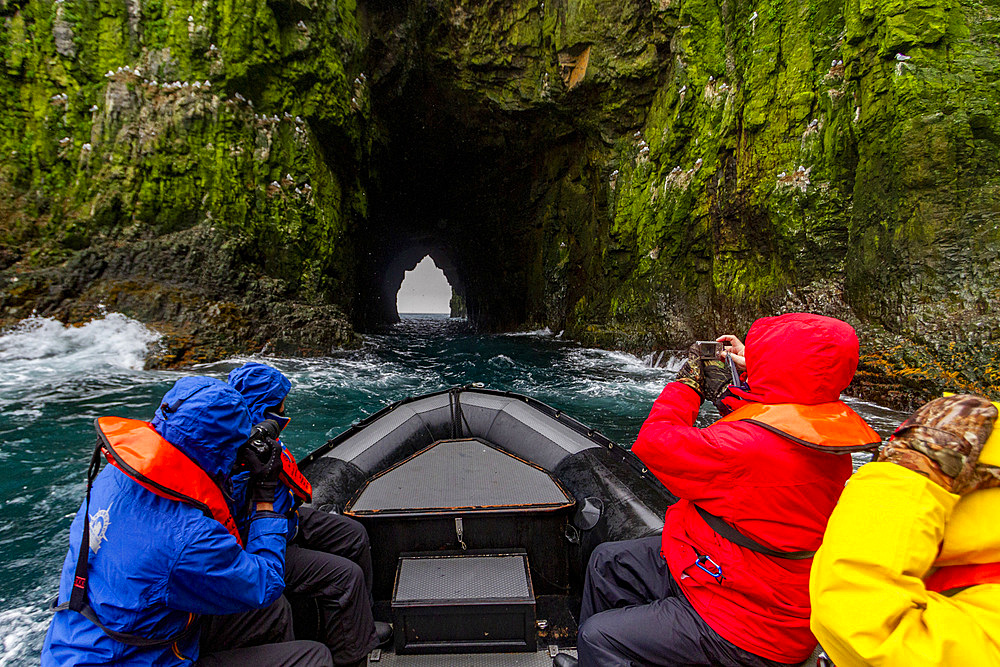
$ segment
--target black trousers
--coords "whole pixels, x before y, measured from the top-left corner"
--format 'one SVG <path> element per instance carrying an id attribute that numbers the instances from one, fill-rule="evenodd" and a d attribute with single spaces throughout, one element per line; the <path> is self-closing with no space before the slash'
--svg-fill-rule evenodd
<path id="1" fill-rule="evenodd" d="M 593 552 L 587 570 L 579 620 L 578 651 L 580 667 L 620 667 L 694 665 L 718 665 L 728 667 L 776 667 L 784 665 L 753 654 L 725 640 L 699 616 L 673 579 L 660 552 L 661 538 L 656 536 L 642 539 L 600 544 Z"/>
<path id="2" fill-rule="evenodd" d="M 293 641 L 292 612 L 288 601 L 283 596 L 268 607 L 239 614 L 203 617 L 200 641 L 200 657 L 196 664 L 200 667 L 331 667 L 333 663 L 329 649 L 320 643 L 309 641 Z"/>
<path id="3" fill-rule="evenodd" d="M 361 524 L 347 517 L 303 507 L 299 511 L 299 532 L 286 549 L 285 578 L 285 594 L 296 608 L 295 636 L 300 639 L 315 639 L 330 648 L 335 665 L 350 665 L 358 662 L 377 646 L 372 609 L 372 567 L 371 552 L 367 533 Z"/>

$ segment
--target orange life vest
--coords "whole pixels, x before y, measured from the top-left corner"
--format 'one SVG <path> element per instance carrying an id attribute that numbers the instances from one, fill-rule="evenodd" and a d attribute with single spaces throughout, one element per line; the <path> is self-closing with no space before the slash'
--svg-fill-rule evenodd
<path id="1" fill-rule="evenodd" d="M 1000 563 L 987 563 L 985 564 L 969 564 L 946 566 L 939 568 L 924 580 L 928 590 L 940 593 L 981 584 L 1000 584 Z"/>
<path id="2" fill-rule="evenodd" d="M 199 466 L 173 445 L 158 434 L 148 422 L 116 417 L 102 417 L 97 419 L 97 430 L 104 444 L 105 456 L 109 462 L 146 489 L 162 497 L 182 502 L 200 509 L 204 514 L 217 520 L 243 545 L 238 529 L 222 491 L 211 477 Z"/>
<path id="3" fill-rule="evenodd" d="M 279 477 L 301 502 L 307 503 L 311 502 L 311 484 L 304 476 L 299 469 L 293 455 L 286 449 L 282 447 L 282 470 Z"/>
<path id="4" fill-rule="evenodd" d="M 859 415 L 843 402 L 835 401 L 813 405 L 748 403 L 722 418 L 720 422 L 744 421 L 755 424 L 799 444 L 815 449 L 831 453 L 845 453 L 877 448 L 881 443 L 881 438 Z"/>

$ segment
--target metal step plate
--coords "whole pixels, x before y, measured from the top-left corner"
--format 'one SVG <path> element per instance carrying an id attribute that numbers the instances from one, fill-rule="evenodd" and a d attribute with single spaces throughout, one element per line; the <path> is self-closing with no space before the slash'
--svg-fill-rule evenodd
<path id="1" fill-rule="evenodd" d="M 527 572 L 525 555 L 456 555 L 437 557 L 404 557 L 400 559 L 394 603 L 402 603 L 424 601 L 450 601 L 455 604 L 468 600 L 507 600 L 534 601 Z"/>
<path id="2" fill-rule="evenodd" d="M 471 554 L 467 553 L 403 555 L 399 560 L 395 590 L 391 604 L 395 633 L 395 650 L 397 654 L 419 653 L 423 654 L 517 652 L 534 653 L 537 645 L 534 598 L 526 553 Z"/>

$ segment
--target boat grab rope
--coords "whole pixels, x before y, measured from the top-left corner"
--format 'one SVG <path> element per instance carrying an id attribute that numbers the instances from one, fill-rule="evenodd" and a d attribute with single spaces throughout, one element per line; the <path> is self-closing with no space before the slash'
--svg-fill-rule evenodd
<path id="1" fill-rule="evenodd" d="M 471 428 L 463 413 L 460 400 L 461 388 L 454 388 L 449 390 L 449 405 L 451 420 L 451 438 L 456 439 L 464 437 L 462 425 L 464 422 L 466 431 L 471 432 Z"/>

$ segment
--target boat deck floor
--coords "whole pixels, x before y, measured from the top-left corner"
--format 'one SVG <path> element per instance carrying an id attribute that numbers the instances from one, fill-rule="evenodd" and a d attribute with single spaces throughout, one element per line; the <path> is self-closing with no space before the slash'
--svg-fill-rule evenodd
<path id="1" fill-rule="evenodd" d="M 537 639 L 539 650 L 533 653 L 487 653 L 465 654 L 397 655 L 392 650 L 391 643 L 386 649 L 376 650 L 369 657 L 369 667 L 549 667 L 553 664 L 548 646 L 557 646 L 559 651 L 577 656 L 575 648 L 577 631 L 576 617 L 580 603 L 579 598 L 563 595 L 547 595 L 536 598 L 537 619 L 546 619 L 546 628 L 538 630 Z M 381 620 L 389 621 L 390 608 L 388 602 L 376 602 L 374 615 Z M 812 654 L 800 667 L 814 667 L 821 650 L 818 645 Z"/>
<path id="2" fill-rule="evenodd" d="M 552 659 L 547 649 L 533 653 L 489 653 L 467 654 L 409 655 L 402 656 L 383 652 L 376 660 L 374 655 L 369 657 L 369 667 L 475 667 L 551 667 Z M 563 650 L 575 656 L 575 650 Z"/>

